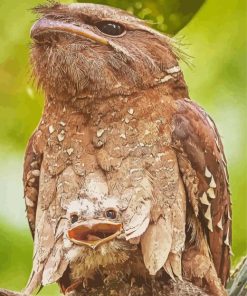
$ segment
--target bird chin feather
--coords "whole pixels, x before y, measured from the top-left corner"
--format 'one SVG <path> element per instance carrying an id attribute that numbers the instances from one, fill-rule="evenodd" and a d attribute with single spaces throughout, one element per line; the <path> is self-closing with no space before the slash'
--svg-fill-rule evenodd
<path id="1" fill-rule="evenodd" d="M 128 250 L 126 244 L 131 245 L 125 241 L 120 241 L 116 240 L 104 244 L 100 246 L 94 250 L 90 248 L 82 246 L 74 245 L 68 249 L 66 254 L 66 258 L 70 265 L 71 269 L 71 278 L 74 280 L 78 278 L 84 277 L 86 278 L 93 275 L 93 273 L 101 267 L 106 267 L 110 265 L 120 264 L 126 262 L 129 258 L 130 254 L 129 250 L 136 250 L 135 246 L 130 246 Z"/>
<path id="2" fill-rule="evenodd" d="M 67 238 L 65 238 L 64 241 L 64 245 L 66 252 L 66 257 L 69 262 L 84 262 L 86 257 L 99 258 L 107 256 L 109 260 L 109 264 L 112 264 L 114 260 L 114 256 L 112 256 L 112 254 L 116 254 L 121 252 L 121 251 L 125 252 L 134 251 L 137 249 L 137 245 L 132 245 L 128 242 L 124 240 L 117 240 L 111 241 L 99 246 L 97 249 L 92 249 L 85 246 L 82 246 L 76 245 Z M 117 255 L 116 258 L 118 257 Z"/>

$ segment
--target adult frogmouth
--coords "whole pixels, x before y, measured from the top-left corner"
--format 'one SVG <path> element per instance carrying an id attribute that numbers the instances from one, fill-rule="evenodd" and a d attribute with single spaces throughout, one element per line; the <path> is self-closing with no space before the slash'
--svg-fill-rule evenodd
<path id="1" fill-rule="evenodd" d="M 105 6 L 90 4 L 54 4 L 47 6 L 40 6 L 35 9 L 40 18 L 33 26 L 31 32 L 32 39 L 31 60 L 34 76 L 38 85 L 45 92 L 45 104 L 41 122 L 30 139 L 27 149 L 24 168 L 25 199 L 28 219 L 34 240 L 33 270 L 26 290 L 29 294 L 38 286 L 58 281 L 62 287 L 71 285 L 76 277 L 85 277 L 84 273 L 71 276 L 79 270 L 73 263 L 68 277 L 63 276 L 74 257 L 65 255 L 73 243 L 71 250 L 85 248 L 95 258 L 94 252 L 116 241 L 120 231 L 124 237 L 124 245 L 135 246 L 141 251 L 140 261 L 145 263 L 144 274 L 167 276 L 173 279 L 185 279 L 208 290 L 211 295 L 226 295 L 224 288 L 229 275 L 231 243 L 231 207 L 226 162 L 221 141 L 214 122 L 203 109 L 189 99 L 188 90 L 178 63 L 179 52 L 171 39 L 152 29 L 143 21 L 121 10 Z M 93 216 L 85 221 L 78 220 L 68 231 L 67 246 L 62 237 L 66 224 L 63 218 L 78 192 L 87 196 L 96 197 L 96 203 L 104 196 L 114 196 L 123 207 L 120 222 L 100 222 Z"/>

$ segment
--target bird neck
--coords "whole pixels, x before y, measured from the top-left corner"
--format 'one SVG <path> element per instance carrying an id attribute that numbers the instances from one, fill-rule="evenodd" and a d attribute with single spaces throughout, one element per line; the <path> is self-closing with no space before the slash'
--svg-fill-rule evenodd
<path id="1" fill-rule="evenodd" d="M 152 106 L 159 103 L 157 98 L 163 97 L 172 98 L 172 100 L 182 99 L 188 97 L 188 90 L 184 81 L 182 72 L 181 72 L 175 76 L 170 76 L 168 80 L 161 80 L 161 82 L 152 87 L 143 88 L 143 89 L 132 93 L 128 95 L 118 95 L 107 97 L 93 97 L 88 95 L 77 97 L 73 97 L 64 99 L 57 96 L 46 96 L 45 106 L 45 110 L 49 111 L 49 114 L 56 114 L 60 115 L 64 113 L 75 114 L 79 113 L 83 116 L 85 121 L 87 121 L 91 118 L 95 118 L 99 116 L 116 113 L 122 114 L 123 110 L 131 108 L 137 104 L 142 105 L 141 109 L 148 109 L 151 103 Z"/>

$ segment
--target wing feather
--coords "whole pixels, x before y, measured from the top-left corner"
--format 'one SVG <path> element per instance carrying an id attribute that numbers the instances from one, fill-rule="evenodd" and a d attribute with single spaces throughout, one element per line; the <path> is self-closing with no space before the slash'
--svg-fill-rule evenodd
<path id="1" fill-rule="evenodd" d="M 228 175 L 225 156 L 219 134 L 213 121 L 205 111 L 193 102 L 188 99 L 176 100 L 177 110 L 173 118 L 173 128 L 172 137 L 173 145 L 176 151 L 181 174 L 187 190 L 188 197 L 196 215 L 201 222 L 208 239 L 209 246 L 218 275 L 221 279 L 224 285 L 229 277 L 230 266 L 231 238 L 231 208 L 230 193 L 228 187 Z"/>
<path id="2" fill-rule="evenodd" d="M 24 188 L 24 198 L 25 200 L 27 217 L 29 225 L 33 237 L 34 239 L 35 227 L 36 214 L 38 199 L 39 191 L 39 187 L 40 171 L 42 160 L 42 154 L 40 150 L 38 139 L 40 138 L 40 133 L 38 132 L 33 134 L 29 141 L 27 146 L 26 151 L 24 162 L 23 182 Z"/>

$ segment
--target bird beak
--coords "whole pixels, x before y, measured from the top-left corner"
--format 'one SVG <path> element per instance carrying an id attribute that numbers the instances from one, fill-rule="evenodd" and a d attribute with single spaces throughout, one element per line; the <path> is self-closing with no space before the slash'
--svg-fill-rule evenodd
<path id="1" fill-rule="evenodd" d="M 77 225 L 72 228 L 68 230 L 68 236 L 70 240 L 74 243 L 78 245 L 90 247 L 90 248 L 94 249 L 100 245 L 107 242 L 112 240 L 120 234 L 122 230 L 122 224 L 120 223 L 107 222 L 103 222 L 99 220 L 92 220 L 81 223 L 77 223 Z"/>
<path id="2" fill-rule="evenodd" d="M 34 23 L 34 24 L 31 29 L 30 35 L 32 39 L 38 40 L 38 37 L 44 34 L 44 33 L 53 32 L 62 32 L 67 33 L 73 35 L 84 37 L 105 45 L 108 45 L 109 43 L 107 39 L 103 37 L 98 35 L 90 30 L 84 27 L 75 25 L 70 23 L 66 23 L 62 21 L 56 20 L 52 20 L 45 18 L 43 18 Z"/>

